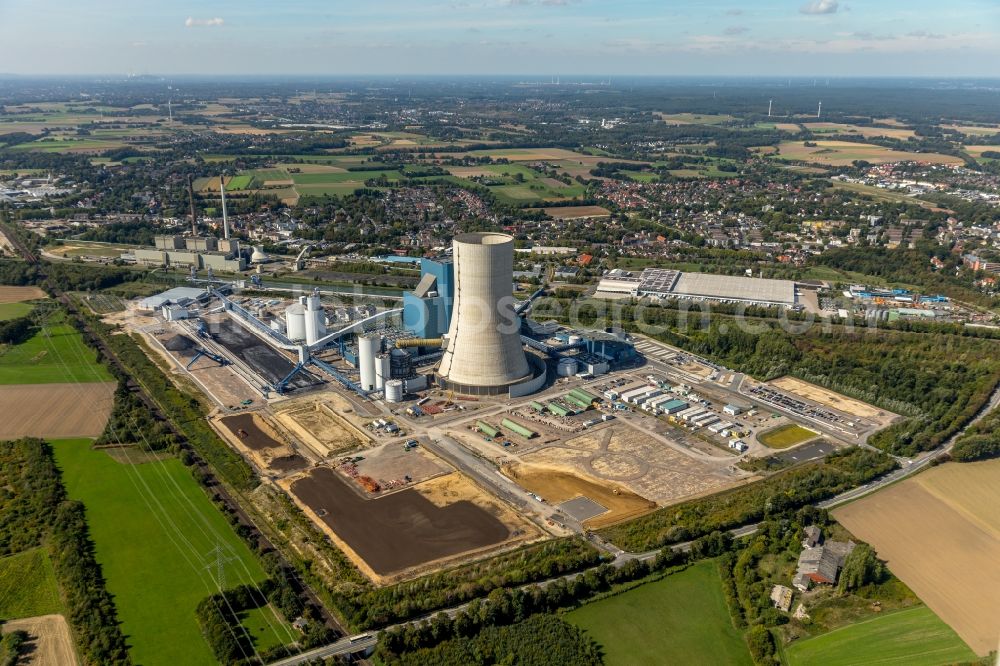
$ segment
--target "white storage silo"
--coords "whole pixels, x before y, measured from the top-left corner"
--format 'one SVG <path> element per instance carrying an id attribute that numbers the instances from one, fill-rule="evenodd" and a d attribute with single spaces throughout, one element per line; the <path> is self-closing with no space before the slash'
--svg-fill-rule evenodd
<path id="1" fill-rule="evenodd" d="M 578 370 L 578 364 L 576 360 L 571 358 L 563 358 L 558 362 L 557 369 L 557 374 L 562 377 L 567 377 L 575 375 Z"/>
<path id="2" fill-rule="evenodd" d="M 376 354 L 380 351 L 381 343 L 380 337 L 376 335 L 367 335 L 358 337 L 358 366 L 360 373 L 360 380 L 361 388 L 366 391 L 370 391 L 375 390 L 376 386 L 375 368 L 376 366 Z"/>
<path id="3" fill-rule="evenodd" d="M 301 303 L 293 303 L 285 309 L 286 334 L 289 339 L 294 340 L 306 340 L 305 309 Z"/>
<path id="4" fill-rule="evenodd" d="M 376 389 L 383 389 L 385 384 L 391 377 L 391 368 L 390 355 L 387 353 L 377 354 L 375 360 L 375 383 Z"/>
<path id="5" fill-rule="evenodd" d="M 319 295 L 315 291 L 312 295 L 305 299 L 305 312 L 304 316 L 305 332 L 305 337 L 307 344 L 311 345 L 316 343 L 325 333 L 324 321 L 325 317 L 324 311 L 321 304 Z"/>
<path id="6" fill-rule="evenodd" d="M 385 387 L 385 397 L 386 401 L 391 403 L 402 402 L 404 395 L 404 384 L 402 380 L 394 379 L 386 382 Z"/>

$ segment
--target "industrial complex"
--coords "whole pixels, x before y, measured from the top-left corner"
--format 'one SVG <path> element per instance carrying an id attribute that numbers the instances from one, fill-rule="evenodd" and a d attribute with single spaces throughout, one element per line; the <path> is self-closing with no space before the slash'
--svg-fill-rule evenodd
<path id="1" fill-rule="evenodd" d="M 384 584 L 528 542 L 613 524 L 669 503 L 740 484 L 755 476 L 735 464 L 745 456 L 770 456 L 767 433 L 798 425 L 805 438 L 788 452 L 789 461 L 819 457 L 839 446 L 858 443 L 897 416 L 788 378 L 764 384 L 667 345 L 618 330 L 581 330 L 531 318 L 533 303 L 546 287 L 515 299 L 513 238 L 500 232 L 456 235 L 450 248 L 410 262 L 421 270 L 415 286 L 396 301 L 359 296 L 350 304 L 318 289 L 296 294 L 254 281 L 252 292 L 243 293 L 244 281 L 201 280 L 132 302 L 137 330 L 148 335 L 155 350 L 193 380 L 218 406 L 212 420 L 220 434 L 280 488 L 377 584 Z M 608 274 L 600 286 L 631 294 L 795 305 L 794 282 L 711 276 L 648 268 L 639 276 Z M 413 551 L 391 555 L 396 534 L 406 534 Z M 416 522 L 398 518 L 415 512 Z"/>

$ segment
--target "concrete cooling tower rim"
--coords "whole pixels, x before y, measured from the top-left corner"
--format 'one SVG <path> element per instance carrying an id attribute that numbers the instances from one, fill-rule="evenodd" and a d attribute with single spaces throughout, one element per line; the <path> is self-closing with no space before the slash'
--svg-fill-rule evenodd
<path id="1" fill-rule="evenodd" d="M 491 232 L 471 232 L 454 236 L 453 242 L 472 245 L 496 245 L 514 241 L 513 237 L 506 234 Z"/>

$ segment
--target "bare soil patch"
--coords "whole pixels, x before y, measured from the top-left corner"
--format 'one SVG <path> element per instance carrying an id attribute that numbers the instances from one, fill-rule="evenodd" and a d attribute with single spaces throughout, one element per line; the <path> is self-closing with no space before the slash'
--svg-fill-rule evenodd
<path id="1" fill-rule="evenodd" d="M 30 436 L 44 438 L 97 437 L 102 433 L 112 410 L 116 385 L 112 382 L 78 384 L 74 383 L 0 386 L 0 439 L 13 439 Z"/>
<path id="2" fill-rule="evenodd" d="M 524 488 L 546 499 L 548 503 L 556 504 L 579 497 L 586 497 L 607 508 L 607 512 L 583 522 L 587 528 L 597 529 L 639 516 L 655 509 L 657 504 L 630 491 L 621 485 L 555 469 L 536 465 L 513 464 L 504 468 L 504 473 Z"/>
<path id="3" fill-rule="evenodd" d="M 365 499 L 331 468 L 322 466 L 313 468 L 291 480 L 282 481 L 298 504 L 370 578 L 378 583 L 386 583 L 439 567 L 461 555 L 463 561 L 473 555 L 491 551 L 506 543 L 520 542 L 538 535 L 535 528 L 508 509 L 497 504 L 461 474 L 454 473 L 428 481 L 420 485 L 374 499 Z"/>
<path id="4" fill-rule="evenodd" d="M 278 411 L 275 415 L 276 420 L 297 437 L 320 457 L 324 457 L 369 444 L 371 439 L 365 432 L 339 414 L 345 409 L 342 398 L 338 403 L 328 400 L 312 400 Z"/>
<path id="5" fill-rule="evenodd" d="M 984 655 L 996 648 L 1000 625 L 1000 516 L 1000 460 L 968 464 L 950 463 L 940 466 L 834 511 L 834 517 L 853 533 L 871 544 L 894 572 L 940 617 L 952 627 L 978 655 Z"/>
<path id="6" fill-rule="evenodd" d="M 11 303 L 39 299 L 44 299 L 48 297 L 46 293 L 38 287 L 32 286 L 0 286 L 0 303 Z"/>
<path id="7" fill-rule="evenodd" d="M 68 624 L 63 615 L 46 615 L 3 622 L 2 631 L 5 635 L 18 630 L 25 631 L 29 636 L 27 650 L 28 654 L 17 661 L 18 666 L 77 666 L 79 663 Z"/>

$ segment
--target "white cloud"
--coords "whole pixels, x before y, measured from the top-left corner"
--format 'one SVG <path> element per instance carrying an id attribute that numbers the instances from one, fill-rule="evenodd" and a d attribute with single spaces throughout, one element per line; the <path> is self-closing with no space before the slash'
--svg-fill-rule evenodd
<path id="1" fill-rule="evenodd" d="M 728 27 L 724 30 L 724 34 L 732 36 L 739 35 L 746 33 L 750 30 L 744 26 L 732 26 Z"/>
<path id="2" fill-rule="evenodd" d="M 800 8 L 800 12 L 804 14 L 814 15 L 829 14 L 836 13 L 839 7 L 839 0 L 811 0 Z"/>
<path id="3" fill-rule="evenodd" d="M 907 38 L 908 37 L 919 39 L 944 39 L 945 35 L 941 34 L 933 33 L 923 30 L 916 30 L 918 31 L 913 31 L 906 34 Z"/>
<path id="4" fill-rule="evenodd" d="M 734 9 L 730 9 L 725 13 L 728 15 L 736 16 L 741 15 L 743 14 L 743 10 L 738 8 L 732 8 Z"/>
<path id="5" fill-rule="evenodd" d="M 203 19 L 197 19 L 189 16 L 185 21 L 184 26 L 189 27 L 220 26 L 224 24 L 224 19 L 219 17 Z"/>

